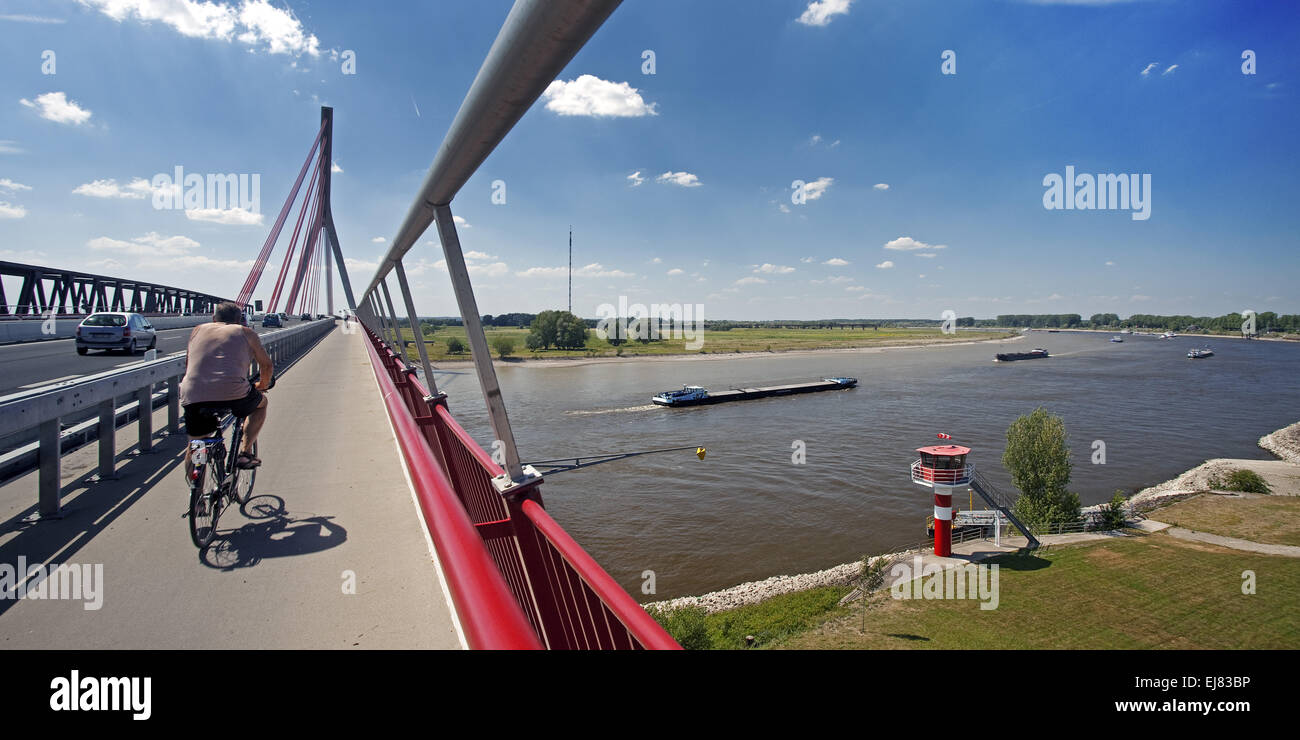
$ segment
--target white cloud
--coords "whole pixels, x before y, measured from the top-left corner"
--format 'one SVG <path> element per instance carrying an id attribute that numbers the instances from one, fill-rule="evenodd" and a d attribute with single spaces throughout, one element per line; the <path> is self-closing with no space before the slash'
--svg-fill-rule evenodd
<path id="1" fill-rule="evenodd" d="M 503 262 L 486 263 L 478 262 L 472 262 L 467 260 L 466 265 L 467 270 L 471 276 L 492 278 L 504 276 L 509 272 L 507 264 Z M 445 260 L 438 260 L 433 265 L 437 270 L 447 271 Z M 484 254 L 471 252 L 470 254 L 481 255 L 485 259 L 495 259 Z M 408 270 L 408 274 L 419 274 L 418 269 Z"/>
<path id="2" fill-rule="evenodd" d="M 105 237 L 98 237 L 87 241 L 86 246 L 93 250 L 114 251 L 135 256 L 190 256 L 190 251 L 200 246 L 199 242 L 180 235 L 164 237 L 155 232 L 150 232 L 142 236 L 126 241 Z"/>
<path id="3" fill-rule="evenodd" d="M 1158 66 L 1158 62 L 1152 62 L 1143 69 L 1140 74 L 1143 76 L 1149 76 L 1150 72 Z"/>
<path id="4" fill-rule="evenodd" d="M 149 181 L 142 178 L 135 178 L 125 186 L 119 185 L 114 178 L 98 180 L 80 185 L 74 189 L 71 193 L 91 197 L 101 198 L 144 199 L 153 191 Z"/>
<path id="5" fill-rule="evenodd" d="M 795 267 L 775 265 L 769 263 L 765 263 L 753 270 L 755 273 L 778 274 L 787 274 L 795 271 Z"/>
<path id="6" fill-rule="evenodd" d="M 893 262 L 887 260 L 876 265 L 876 268 L 881 269 L 890 269 L 895 266 Z"/>
<path id="7" fill-rule="evenodd" d="M 645 178 L 641 176 L 641 171 L 637 171 L 629 175 L 625 178 L 630 181 L 632 188 L 640 185 L 644 182 Z"/>
<path id="8" fill-rule="evenodd" d="M 1172 73 L 1177 69 L 1179 65 L 1173 64 L 1166 69 L 1162 74 L 1162 76 L 1166 76 Z"/>
<path id="9" fill-rule="evenodd" d="M 344 258 L 345 265 L 348 269 L 350 274 L 366 274 L 375 272 L 378 268 L 378 263 L 374 262 L 364 261 L 348 257 Z"/>
<path id="10" fill-rule="evenodd" d="M 1151 300 L 1151 296 L 1138 294 L 1131 296 L 1130 300 L 1136 302 L 1143 302 Z"/>
<path id="11" fill-rule="evenodd" d="M 927 276 L 924 274 L 919 274 L 918 277 L 918 279 L 923 279 Z"/>
<path id="12" fill-rule="evenodd" d="M 933 258 L 937 256 L 937 253 L 925 253 L 917 252 L 914 256 L 925 258 Z"/>
<path id="13" fill-rule="evenodd" d="M 829 278 L 828 282 L 832 284 L 838 284 L 852 282 L 853 278 L 845 276 L 838 276 Z"/>
<path id="14" fill-rule="evenodd" d="M 1109 260 L 1105 262 L 1105 266 L 1114 266 L 1116 262 Z"/>
<path id="15" fill-rule="evenodd" d="M 0 15 L 0 21 L 21 22 L 41 24 L 62 24 L 66 22 L 65 19 L 28 15 Z"/>
<path id="16" fill-rule="evenodd" d="M 801 263 L 810 264 L 816 261 L 816 257 L 801 257 L 800 260 Z"/>
<path id="17" fill-rule="evenodd" d="M 860 292 L 866 290 L 864 286 L 849 286 L 844 289 L 848 292 Z"/>
<path id="18" fill-rule="evenodd" d="M 658 257 L 654 257 L 651 261 L 652 264 L 661 264 L 662 262 L 662 258 Z"/>
<path id="19" fill-rule="evenodd" d="M 228 42 L 234 40 L 249 46 L 251 51 L 261 48 L 272 54 L 319 55 L 319 42 L 316 36 L 305 32 L 302 25 L 290 10 L 273 6 L 266 0 L 241 0 L 240 5 L 209 0 L 78 0 L 84 5 L 97 9 L 119 23 L 132 16 L 143 22 L 159 21 L 187 37 L 216 39 Z"/>
<path id="20" fill-rule="evenodd" d="M 778 204 L 778 209 L 781 213 L 785 213 L 787 214 L 791 212 L 789 206 L 784 203 Z"/>
<path id="21" fill-rule="evenodd" d="M 8 192 L 15 193 L 19 191 L 29 191 L 33 189 L 31 186 L 16 182 L 7 178 L 0 178 L 0 192 Z"/>
<path id="22" fill-rule="evenodd" d="M 826 265 L 839 267 L 840 266 L 846 266 L 850 264 L 848 261 L 841 258 L 830 258 L 822 263 Z"/>
<path id="23" fill-rule="evenodd" d="M 27 210 L 20 205 L 14 205 L 0 200 L 0 219 L 21 219 L 27 215 Z"/>
<path id="24" fill-rule="evenodd" d="M 733 284 L 737 286 L 756 284 L 766 284 L 767 282 L 765 279 L 751 276 L 739 279 Z"/>
<path id="25" fill-rule="evenodd" d="M 816 0 L 810 2 L 797 21 L 802 24 L 812 26 L 827 26 L 834 16 L 847 14 L 852 0 Z"/>
<path id="26" fill-rule="evenodd" d="M 55 122 L 76 125 L 84 123 L 92 117 L 92 112 L 79 106 L 76 102 L 67 100 L 65 92 L 49 92 L 36 97 L 34 102 L 24 98 L 19 101 L 22 105 L 37 110 L 41 117 Z"/>
<path id="27" fill-rule="evenodd" d="M 873 188 L 881 191 L 886 191 L 890 189 L 890 185 L 886 183 L 878 183 L 872 186 Z"/>
<path id="28" fill-rule="evenodd" d="M 454 214 L 453 221 L 456 226 L 460 228 L 472 228 L 470 224 L 468 224 L 467 220 L 460 216 Z"/>
<path id="29" fill-rule="evenodd" d="M 667 271 L 666 275 L 672 276 L 684 274 L 684 270 L 680 268 L 674 268 Z"/>
<path id="30" fill-rule="evenodd" d="M 542 94 L 546 109 L 564 116 L 621 117 L 636 117 L 657 115 L 655 103 L 647 104 L 638 91 L 626 82 L 618 83 L 601 79 L 589 74 L 585 74 L 572 81 L 554 80 Z"/>
<path id="31" fill-rule="evenodd" d="M 1047 300 L 1060 300 L 1064 297 L 1058 293 L 1053 293 L 1047 297 Z"/>
<path id="32" fill-rule="evenodd" d="M 670 184 L 685 187 L 697 187 L 702 184 L 696 175 L 684 171 L 680 172 L 676 172 L 668 171 L 656 177 L 657 182 L 665 184 Z"/>
<path id="33" fill-rule="evenodd" d="M 237 207 L 229 209 L 184 209 L 185 217 L 190 220 L 216 223 L 226 225 L 262 225 L 263 215 L 259 213 L 253 213 L 242 208 Z"/>
<path id="34" fill-rule="evenodd" d="M 375 244 L 382 244 L 386 242 L 386 238 L 381 236 L 376 236 L 371 239 L 371 242 Z"/>
<path id="35" fill-rule="evenodd" d="M 331 161 L 331 173 L 343 173 L 344 169 L 340 166 L 339 166 L 337 162 Z"/>
<path id="36" fill-rule="evenodd" d="M 464 253 L 463 256 L 467 261 L 484 260 L 495 260 L 499 258 L 495 255 L 491 255 L 478 251 L 473 250 Z"/>
<path id="37" fill-rule="evenodd" d="M 939 249 L 945 249 L 947 245 L 931 245 L 914 239 L 911 237 L 904 236 L 887 242 L 884 246 L 885 249 L 904 251 Z"/>
<path id="38" fill-rule="evenodd" d="M 811 182 L 807 182 L 804 187 L 804 191 L 808 200 L 815 200 L 820 198 L 829 188 L 833 183 L 835 179 L 828 177 L 821 177 Z"/>
<path id="39" fill-rule="evenodd" d="M 635 273 L 630 273 L 615 269 L 608 269 L 599 263 L 592 263 L 573 271 L 574 277 L 611 278 L 628 278 L 635 277 Z M 564 277 L 568 275 L 568 267 L 533 267 L 515 273 L 521 277 L 534 277 L 553 278 Z"/>
<path id="40" fill-rule="evenodd" d="M 22 148 L 18 146 L 16 141 L 10 140 L 0 140 L 0 154 L 20 154 L 26 152 Z"/>

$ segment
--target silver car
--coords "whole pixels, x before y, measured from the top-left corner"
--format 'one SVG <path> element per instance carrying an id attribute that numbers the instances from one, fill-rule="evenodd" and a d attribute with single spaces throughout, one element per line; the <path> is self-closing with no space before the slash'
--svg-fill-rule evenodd
<path id="1" fill-rule="evenodd" d="M 77 327 L 75 343 L 78 355 L 85 355 L 91 349 L 124 349 L 133 355 L 156 347 L 156 331 L 145 317 L 137 313 L 115 312 L 99 312 L 86 317 Z"/>

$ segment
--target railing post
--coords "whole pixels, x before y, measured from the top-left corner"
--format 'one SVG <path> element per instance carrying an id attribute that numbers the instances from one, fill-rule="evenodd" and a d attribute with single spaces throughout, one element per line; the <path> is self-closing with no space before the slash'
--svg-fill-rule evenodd
<path id="1" fill-rule="evenodd" d="M 152 448 L 152 385 L 148 385 L 136 391 L 139 418 L 138 419 L 139 436 L 138 441 L 138 448 L 140 452 L 149 452 Z"/>
<path id="2" fill-rule="evenodd" d="M 390 292 L 385 279 L 380 281 L 380 286 L 383 293 L 384 300 L 387 305 L 388 315 L 391 319 L 395 340 L 395 351 L 405 362 L 406 356 L 406 342 L 402 336 L 400 327 L 391 297 Z"/>
<path id="3" fill-rule="evenodd" d="M 61 467 L 60 418 L 56 417 L 41 424 L 39 430 L 39 465 L 38 496 L 39 512 L 41 519 L 60 517 Z"/>
<path id="4" fill-rule="evenodd" d="M 170 434 L 178 434 L 180 430 L 180 405 L 179 392 L 180 376 L 172 376 L 168 381 L 168 430 Z"/>
<path id="5" fill-rule="evenodd" d="M 395 269 L 415 341 L 424 372 L 427 390 L 436 397 L 438 393 L 428 354 L 416 314 L 411 293 L 402 262 L 398 260 L 395 265 Z"/>
<path id="6" fill-rule="evenodd" d="M 472 357 L 495 437 L 503 446 L 506 476 L 515 484 L 522 484 L 531 479 L 523 469 L 492 360 L 484 331 L 450 207 L 446 204 L 435 206 L 435 219 L 443 249 L 444 256 L 472 353 Z"/>
<path id="7" fill-rule="evenodd" d="M 115 419 L 116 415 L 115 400 L 111 398 L 98 403 L 99 415 L 97 430 L 98 438 L 99 464 L 98 475 L 100 480 L 108 480 L 116 478 L 115 467 Z"/>

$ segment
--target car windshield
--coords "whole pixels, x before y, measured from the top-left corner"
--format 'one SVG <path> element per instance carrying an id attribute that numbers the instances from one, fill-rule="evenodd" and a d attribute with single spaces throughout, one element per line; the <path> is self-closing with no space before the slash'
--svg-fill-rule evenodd
<path id="1" fill-rule="evenodd" d="M 125 316 L 118 314 L 95 314 L 85 319 L 83 324 L 87 326 L 116 327 L 124 326 L 126 322 Z"/>

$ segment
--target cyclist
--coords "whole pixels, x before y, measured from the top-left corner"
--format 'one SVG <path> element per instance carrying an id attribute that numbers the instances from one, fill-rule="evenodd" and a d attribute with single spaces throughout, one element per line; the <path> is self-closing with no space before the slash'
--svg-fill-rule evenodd
<path id="1" fill-rule="evenodd" d="M 244 314 L 239 305 L 225 301 L 216 307 L 212 322 L 195 327 L 189 340 L 186 372 L 180 387 L 180 398 L 184 411 L 186 430 L 191 440 L 212 436 L 218 429 L 217 413 L 228 408 L 237 417 L 246 419 L 236 466 L 242 468 L 256 467 L 262 461 L 251 453 L 267 414 L 267 399 L 263 392 L 267 390 L 273 377 L 272 361 L 254 330 L 244 325 Z M 255 387 L 248 378 L 248 369 L 254 360 L 259 365 L 260 377 Z M 192 462 L 187 455 L 187 470 L 192 469 Z"/>

